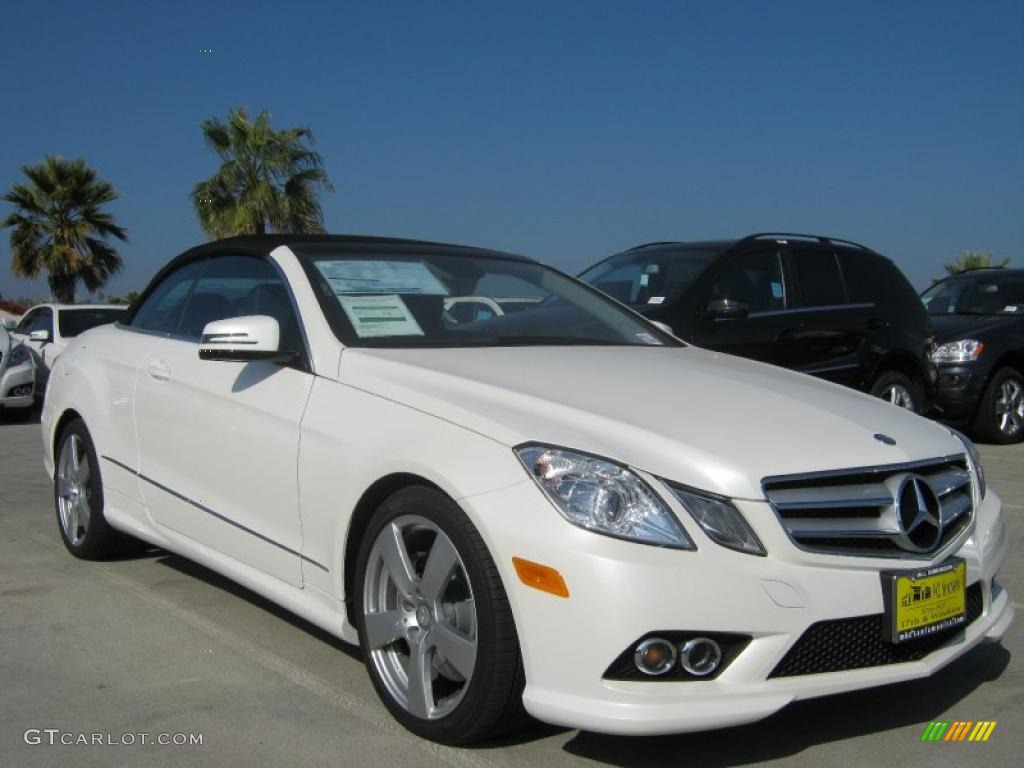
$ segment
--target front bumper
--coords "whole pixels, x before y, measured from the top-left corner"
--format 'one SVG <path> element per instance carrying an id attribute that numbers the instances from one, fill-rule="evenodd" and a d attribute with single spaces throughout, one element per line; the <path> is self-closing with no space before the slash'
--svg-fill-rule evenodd
<path id="1" fill-rule="evenodd" d="M 843 671 L 770 678 L 773 669 L 810 626 L 816 622 L 883 613 L 879 570 L 920 567 L 925 561 L 817 555 L 797 550 L 788 540 L 767 502 L 736 502 L 765 545 L 768 557 L 757 557 L 730 551 L 708 540 L 682 509 L 675 509 L 699 547 L 695 552 L 672 550 L 626 542 L 584 531 L 565 522 L 528 480 L 504 490 L 460 500 L 479 527 L 500 569 L 516 621 L 526 670 L 525 707 L 536 718 L 559 725 L 617 734 L 660 734 L 717 728 L 759 720 L 796 700 L 928 676 L 985 639 L 999 640 L 1013 617 L 1008 595 L 992 581 L 1007 552 L 999 498 L 991 491 L 976 512 L 974 528 L 931 562 L 956 554 L 967 561 L 967 585 L 981 583 L 983 606 L 980 616 L 940 648 L 917 661 Z M 677 631 L 737 633 L 752 637 L 742 652 L 714 680 L 658 681 L 608 680 L 603 677 L 609 664 L 640 637 L 653 631 Z M 519 582 L 510 560 L 516 556 L 558 569 L 571 592 L 567 600 L 530 588 Z"/>
<path id="2" fill-rule="evenodd" d="M 938 416 L 944 421 L 960 425 L 967 424 L 973 420 L 987 380 L 987 371 L 979 369 L 976 363 L 957 364 L 939 364 L 938 386 L 933 406 Z"/>
<path id="3" fill-rule="evenodd" d="M 35 379 L 35 371 L 31 361 L 27 361 L 18 365 L 2 369 L 0 373 L 0 406 L 13 409 L 22 408 L 30 408 L 34 403 L 33 391 Z M 28 394 L 15 394 L 15 392 L 27 387 Z"/>

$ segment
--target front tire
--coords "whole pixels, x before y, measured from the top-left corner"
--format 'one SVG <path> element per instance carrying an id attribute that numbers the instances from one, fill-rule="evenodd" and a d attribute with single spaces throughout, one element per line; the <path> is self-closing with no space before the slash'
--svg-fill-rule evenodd
<path id="1" fill-rule="evenodd" d="M 916 413 L 921 413 L 923 409 L 923 394 L 920 385 L 909 377 L 897 371 L 886 371 L 879 375 L 870 389 L 870 394 L 880 398 L 894 405 Z"/>
<path id="2" fill-rule="evenodd" d="M 54 478 L 54 500 L 59 530 L 64 544 L 70 553 L 79 559 L 94 560 L 132 551 L 142 547 L 141 543 L 109 526 L 104 516 L 104 498 L 99 463 L 89 432 L 81 419 L 75 419 L 66 426 L 58 439 Z"/>
<path id="3" fill-rule="evenodd" d="M 452 500 L 436 489 L 417 486 L 400 490 L 387 499 L 374 514 L 362 540 L 357 561 L 356 612 L 364 660 L 377 693 L 394 717 L 407 729 L 424 738 L 451 745 L 463 745 L 495 737 L 520 727 L 527 721 L 522 703 L 524 676 L 517 635 L 508 601 L 495 565 L 481 537 L 464 513 Z"/>
<path id="4" fill-rule="evenodd" d="M 998 444 L 1010 444 L 1020 442 L 1024 437 L 1024 377 L 1017 369 L 1005 367 L 998 370 L 992 377 L 981 400 L 974 426 L 975 435 L 983 441 Z"/>

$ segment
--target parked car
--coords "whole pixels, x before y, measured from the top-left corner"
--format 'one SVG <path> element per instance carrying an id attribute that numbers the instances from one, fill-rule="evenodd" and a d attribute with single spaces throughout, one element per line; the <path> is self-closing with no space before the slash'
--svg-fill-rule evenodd
<path id="1" fill-rule="evenodd" d="M 114 305 L 52 304 L 41 304 L 30 309 L 10 332 L 15 340 L 24 343 L 33 356 L 37 370 L 37 396 L 45 391 L 50 371 L 56 358 L 64 351 L 71 340 L 90 328 L 120 320 L 125 315 L 126 307 Z"/>
<path id="2" fill-rule="evenodd" d="M 33 361 L 28 349 L 22 343 L 14 341 L 9 334 L 6 326 L 0 323 L 0 416 L 6 411 L 25 411 L 32 407 L 35 377 Z"/>
<path id="3" fill-rule="evenodd" d="M 753 722 L 798 699 L 928 676 L 984 640 L 999 640 L 1012 618 L 1012 603 L 994 578 L 1007 552 L 1000 499 L 986 484 L 972 443 L 949 428 L 850 390 L 786 370 L 689 346 L 583 283 L 526 258 L 486 250 L 411 241 L 331 236 L 275 235 L 214 242 L 188 251 L 160 271 L 121 324 L 95 328 L 57 359 L 42 416 L 45 467 L 53 478 L 59 535 L 76 558 L 101 558 L 138 539 L 203 563 L 362 649 L 369 675 L 384 704 L 411 732 L 446 743 L 469 743 L 517 727 L 526 712 L 546 722 L 612 733 L 654 734 Z M 536 298 L 513 312 L 461 322 L 444 309 L 449 298 Z"/>
<path id="4" fill-rule="evenodd" d="M 779 365 L 859 389 L 916 412 L 925 412 L 934 393 L 936 371 L 928 356 L 933 337 L 929 319 L 908 280 L 889 259 L 857 243 L 814 235 L 756 234 L 741 239 L 642 245 L 604 260 L 584 271 L 580 278 L 651 319 L 668 325 L 677 336 L 701 347 Z"/>
<path id="5" fill-rule="evenodd" d="M 940 371 L 936 408 L 941 419 L 972 429 L 978 439 L 1004 444 L 1024 441 L 1024 269 L 978 269 L 952 276 L 938 282 L 923 293 L 922 299 L 932 317 L 937 344 L 932 356 Z"/>

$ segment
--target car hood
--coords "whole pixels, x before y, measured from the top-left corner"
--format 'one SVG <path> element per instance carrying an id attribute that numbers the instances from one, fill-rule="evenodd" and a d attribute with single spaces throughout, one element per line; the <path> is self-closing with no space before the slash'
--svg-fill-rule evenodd
<path id="1" fill-rule="evenodd" d="M 536 441 L 598 454 L 677 482 L 740 498 L 763 498 L 760 482 L 766 476 L 897 463 L 963 452 L 963 446 L 947 429 L 911 413 L 858 392 L 791 371 L 693 347 L 553 347 L 398 350 L 345 349 L 341 357 L 339 381 L 436 416 L 511 446 Z M 893 437 L 895 445 L 884 444 L 874 437 L 877 432 Z"/>
<path id="2" fill-rule="evenodd" d="M 1015 326 L 1019 327 L 1024 326 L 1024 321 L 1020 315 L 932 315 L 931 319 L 937 344 L 959 339 L 977 336 Z"/>

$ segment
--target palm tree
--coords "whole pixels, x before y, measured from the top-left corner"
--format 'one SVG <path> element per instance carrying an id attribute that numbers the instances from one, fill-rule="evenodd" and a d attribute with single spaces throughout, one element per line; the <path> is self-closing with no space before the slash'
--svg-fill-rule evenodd
<path id="1" fill-rule="evenodd" d="M 952 262 L 944 265 L 947 275 L 954 275 L 971 269 L 990 268 L 1005 268 L 1009 263 L 1011 258 L 1005 257 L 995 262 L 992 252 L 985 252 L 968 250 Z"/>
<path id="2" fill-rule="evenodd" d="M 11 272 L 15 277 L 36 278 L 46 273 L 52 295 L 61 303 L 73 303 L 76 283 L 80 280 L 91 293 L 102 287 L 108 278 L 122 268 L 122 258 L 107 241 L 111 238 L 127 241 L 126 233 L 102 207 L 119 198 L 112 185 L 98 178 L 96 171 L 86 165 L 84 157 L 71 161 L 47 155 L 41 164 L 22 166 L 29 183 L 16 183 L 2 199 L 14 205 L 16 210 L 0 222 L 0 228 L 11 227 L 10 245 L 12 253 Z"/>
<path id="3" fill-rule="evenodd" d="M 318 153 L 312 150 L 313 136 L 308 127 L 275 130 L 271 128 L 269 111 L 263 109 L 251 123 L 244 107 L 229 110 L 226 122 L 212 117 L 201 124 L 204 139 L 222 161 L 219 169 L 208 179 L 197 184 L 192 191 L 192 201 L 204 231 L 211 239 L 243 234 L 260 234 L 270 231 L 301 233 L 324 232 L 322 211 L 318 199 L 318 188 L 333 190 Z"/>

